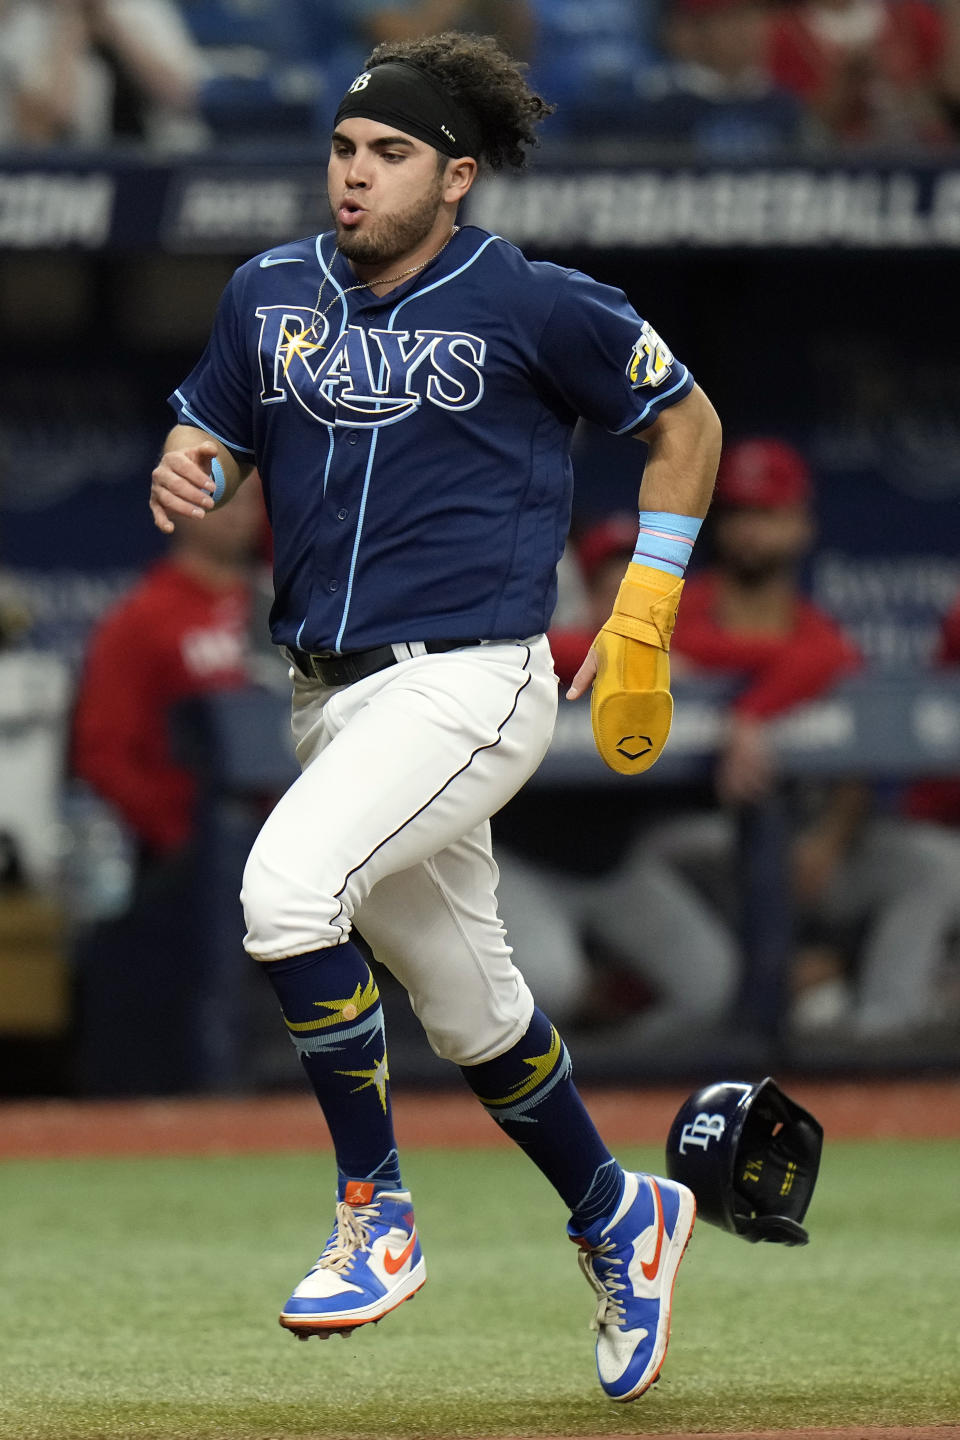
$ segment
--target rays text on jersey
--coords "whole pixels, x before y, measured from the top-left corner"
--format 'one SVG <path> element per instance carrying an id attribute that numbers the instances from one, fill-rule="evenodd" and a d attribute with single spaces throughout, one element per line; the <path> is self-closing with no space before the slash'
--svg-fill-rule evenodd
<path id="1" fill-rule="evenodd" d="M 483 368 L 487 346 L 481 338 L 467 332 L 420 329 L 409 331 L 348 326 L 330 339 L 327 320 L 319 320 L 310 307 L 266 306 L 255 311 L 260 323 L 261 403 L 282 403 L 292 396 L 320 424 L 375 428 L 399 422 L 414 413 L 424 401 L 446 410 L 468 410 L 480 402 L 484 389 Z"/>

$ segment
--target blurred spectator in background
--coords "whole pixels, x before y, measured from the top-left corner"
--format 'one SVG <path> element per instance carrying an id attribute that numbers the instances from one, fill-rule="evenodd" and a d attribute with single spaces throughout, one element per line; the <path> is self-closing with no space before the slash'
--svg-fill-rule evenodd
<path id="1" fill-rule="evenodd" d="M 203 58 L 174 0 L 77 0 L 86 17 L 92 51 L 106 69 L 108 77 L 111 133 L 115 140 L 141 140 L 159 151 L 182 151 L 196 149 L 207 143 L 210 134 L 200 115 L 199 102 L 205 71 Z"/>
<path id="2" fill-rule="evenodd" d="M 28 608 L 20 593 L 19 587 L 0 561 L 0 653 L 14 646 L 29 628 L 31 621 L 31 616 Z"/>
<path id="3" fill-rule="evenodd" d="M 318 134 L 326 141 L 329 134 L 333 109 L 356 75 L 362 70 L 367 55 L 379 43 L 394 43 L 453 29 L 494 36 L 518 59 L 527 59 L 532 51 L 534 23 L 530 0 L 298 0 L 311 27 L 311 52 L 322 63 L 326 78 L 326 93 L 334 103 L 323 102 L 317 117 Z"/>
<path id="4" fill-rule="evenodd" d="M 949 827 L 960 836 L 960 778 L 952 776 L 919 781 L 907 789 L 904 811 L 914 819 L 930 824 Z M 960 675 L 960 595 L 943 623 L 935 663 Z M 960 1015 L 960 917 L 958 917 L 951 959 L 945 971 L 946 999 L 945 1009 L 947 1014 Z M 956 883 L 960 890 L 960 874 Z"/>
<path id="5" fill-rule="evenodd" d="M 915 818 L 960 828 L 960 778 L 945 777 L 918 782 L 909 789 L 906 798 L 906 812 Z M 944 620 L 934 663 L 960 674 L 960 596 Z"/>
<path id="6" fill-rule="evenodd" d="M 533 46 L 535 19 L 529 0 L 360 0 L 347 0 L 348 10 L 361 21 L 371 45 L 401 41 L 450 30 L 457 30 L 494 36 L 515 58 L 529 60 Z M 594 0 L 592 11 L 603 7 Z"/>
<path id="7" fill-rule="evenodd" d="M 559 109 L 551 122 L 551 133 L 576 138 L 608 134 L 617 141 L 636 131 L 631 110 L 637 101 L 640 81 L 658 55 L 655 36 L 656 6 L 627 0 L 529 0 L 536 21 L 536 38 L 531 69 L 538 89 Z"/>
<path id="8" fill-rule="evenodd" d="M 624 786 L 605 793 L 602 807 L 594 787 L 563 789 L 557 827 L 567 838 L 566 852 L 546 863 L 546 826 L 535 827 L 531 838 L 498 832 L 498 904 L 515 952 L 537 1000 L 569 1024 L 586 1021 L 596 1025 L 599 1046 L 611 1032 L 641 1047 L 647 1061 L 663 1054 L 675 1061 L 700 1052 L 710 1031 L 720 1028 L 727 1018 L 740 978 L 740 958 L 733 938 L 717 931 L 712 908 L 671 867 L 645 851 L 640 827 L 647 822 L 657 794 Z M 552 629 L 549 634 L 556 672 L 564 690 L 569 686 L 595 636 L 612 611 L 624 572 L 637 546 L 636 515 L 613 516 L 587 530 L 576 549 L 586 598 L 582 622 Z M 682 931 L 695 942 L 678 946 L 675 937 L 678 912 L 683 911 Z M 595 1058 L 589 1041 L 581 1050 L 586 1061 Z M 536 800 L 543 805 L 545 793 L 538 786 Z"/>
<path id="9" fill-rule="evenodd" d="M 329 91 L 325 68 L 343 40 L 344 21 L 338 0 L 214 0 L 181 0 L 182 15 L 202 56 L 205 71 L 200 100 L 202 112 L 219 142 L 298 141 L 316 139 L 319 112 L 325 106 Z"/>
<path id="10" fill-rule="evenodd" d="M 333 109 L 377 43 L 405 40 L 450 29 L 495 35 L 518 58 L 526 58 L 532 49 L 533 21 L 529 0 L 181 0 L 185 19 L 210 71 L 201 92 L 203 109 L 219 140 L 259 141 L 265 138 L 327 142 Z"/>
<path id="11" fill-rule="evenodd" d="M 0 561 L 0 833 L 4 838 L 4 854 L 16 860 L 12 867 L 25 884 L 50 892 L 55 889 L 58 860 L 56 834 L 59 814 L 62 756 L 72 677 L 61 658 L 38 651 L 30 646 L 30 631 L 34 618 L 15 579 Z"/>
<path id="12" fill-rule="evenodd" d="M 662 144 L 692 146 L 703 157 L 720 159 L 761 158 L 798 145 L 804 136 L 806 123 L 803 102 L 771 78 L 766 65 L 772 9 L 767 0 L 668 0 L 663 20 L 662 39 L 668 62 L 653 66 L 643 78 L 640 97 L 628 120 L 631 131 Z"/>
<path id="13" fill-rule="evenodd" d="M 649 5 L 630 0 L 248 0 L 0 0 L 0 145 L 106 145 L 114 141 L 140 141 L 159 151 L 191 151 L 212 141 L 313 141 L 327 134 L 331 99 L 342 94 L 374 45 L 454 29 L 493 35 L 514 55 L 530 62 L 538 86 L 559 108 L 551 129 L 556 136 L 689 147 L 708 159 L 762 158 L 811 139 L 866 145 L 949 142 L 960 134 L 960 0 L 794 0 L 667 0 Z"/>
<path id="14" fill-rule="evenodd" d="M 209 136 L 198 109 L 203 69 L 202 57 L 172 0 L 0 0 L 0 143 L 7 145 L 71 145 L 98 146 L 125 139 L 143 141 L 157 150 L 189 150 L 206 143 Z"/>
<path id="15" fill-rule="evenodd" d="M 689 579 L 684 592 L 684 617 L 680 635 L 674 637 L 676 673 L 724 672 L 746 683 L 732 704 L 727 739 L 717 767 L 716 786 L 720 801 L 737 803 L 758 798 L 768 792 L 774 772 L 774 758 L 766 722 L 798 704 L 817 697 L 839 677 L 860 665 L 855 649 L 831 618 L 801 595 L 799 569 L 814 544 L 813 493 L 808 466 L 797 451 L 777 439 L 753 439 L 729 446 L 722 460 L 715 493 L 716 512 L 712 529 L 715 565 Z"/>
<path id="16" fill-rule="evenodd" d="M 77 107 L 82 55 L 86 47 L 86 26 L 78 5 L 44 0 L 0 0 L 0 146 L 10 148 L 22 145 L 49 145 L 69 136 Z"/>
<path id="17" fill-rule="evenodd" d="M 91 638 L 76 698 L 73 743 L 74 772 L 119 811 L 136 837 L 145 866 L 181 852 L 192 837 L 195 778 L 172 758 L 170 717 L 177 702 L 205 690 L 237 687 L 250 681 L 249 629 L 253 600 L 253 568 L 263 527 L 262 498 L 255 483 L 243 487 L 239 506 L 223 507 L 208 520 L 184 520 L 173 534 L 169 556 L 155 564 L 129 594 L 106 613 Z"/>
<path id="18" fill-rule="evenodd" d="M 97 924 L 81 941 L 77 958 L 81 1089 L 94 1094 L 151 1093 L 208 1088 L 223 1081 L 223 1073 L 212 1073 L 210 1056 L 230 1046 L 215 1031 L 232 1023 L 234 999 L 243 989 L 242 917 L 237 902 L 236 973 L 228 977 L 210 975 L 198 876 L 203 873 L 203 857 L 197 853 L 195 823 L 196 779 L 174 756 L 170 727 L 177 704 L 200 693 L 243 686 L 251 681 L 250 630 L 264 521 L 262 497 L 254 475 L 231 505 L 201 519 L 178 521 L 169 556 L 153 566 L 131 592 L 107 612 L 93 633 L 77 691 L 73 730 L 73 772 L 117 811 L 132 834 L 137 852 L 136 880 L 129 910 L 117 920 Z"/>
<path id="19" fill-rule="evenodd" d="M 0 1089 L 7 1093 L 53 1092 L 65 1084 L 63 1040 L 69 1029 L 69 971 L 64 904 L 57 881 L 63 743 L 70 692 L 70 675 L 58 657 L 27 648 L 32 617 L 13 579 L 0 562 Z"/>
<path id="20" fill-rule="evenodd" d="M 955 117 L 960 90 L 960 70 L 957 65 L 957 0 L 947 0 L 945 7 L 923 0 L 800 0 L 779 10 L 771 33 L 770 66 L 773 79 L 807 104 L 825 139 L 847 144 L 878 145 L 949 142 L 956 137 Z"/>
<path id="21" fill-rule="evenodd" d="M 741 687 L 732 704 L 729 731 L 716 769 L 716 790 L 724 808 L 665 822 L 646 836 L 650 853 L 671 866 L 716 904 L 717 934 L 735 923 L 729 903 L 736 894 L 736 806 L 764 801 L 778 781 L 770 721 L 814 697 L 857 664 L 856 652 L 832 620 L 800 595 L 798 571 L 814 540 L 811 480 L 804 460 L 794 449 L 776 440 L 752 439 L 730 446 L 721 462 L 713 511 L 714 566 L 688 581 L 670 653 L 676 674 L 709 672 L 734 678 Z M 799 948 L 794 978 L 798 991 L 792 1022 L 801 1029 L 829 1023 L 856 1040 L 889 1041 L 940 1021 L 939 981 L 949 938 L 960 914 L 960 841 L 934 828 L 878 813 L 867 786 L 853 782 L 790 786 L 794 828 L 790 859 Z M 676 912 L 677 948 L 699 944 L 703 933 L 682 933 L 683 911 Z"/>

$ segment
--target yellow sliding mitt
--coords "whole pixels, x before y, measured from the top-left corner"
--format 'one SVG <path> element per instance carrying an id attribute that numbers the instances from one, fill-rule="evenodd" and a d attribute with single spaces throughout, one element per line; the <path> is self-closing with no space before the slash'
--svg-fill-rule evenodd
<path id="1" fill-rule="evenodd" d="M 670 688 L 669 646 L 684 581 L 661 570 L 631 562 L 619 590 L 613 613 L 593 642 L 598 664 L 591 697 L 591 717 L 596 748 L 607 766 L 619 773 L 634 776 L 650 768 L 662 752 L 671 728 L 673 704 Z"/>

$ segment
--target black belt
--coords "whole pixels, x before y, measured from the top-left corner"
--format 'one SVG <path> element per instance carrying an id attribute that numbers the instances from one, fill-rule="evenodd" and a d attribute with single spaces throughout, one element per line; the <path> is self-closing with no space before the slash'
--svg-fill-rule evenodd
<path id="1" fill-rule="evenodd" d="M 288 651 L 293 662 L 306 678 L 315 679 L 325 686 L 341 686 L 366 678 L 396 663 L 400 659 L 416 657 L 397 656 L 393 645 L 389 644 L 369 649 L 344 653 L 330 652 L 311 653 L 289 646 Z M 422 642 L 426 654 L 438 654 L 480 644 L 479 638 L 464 639 L 444 639 Z"/>

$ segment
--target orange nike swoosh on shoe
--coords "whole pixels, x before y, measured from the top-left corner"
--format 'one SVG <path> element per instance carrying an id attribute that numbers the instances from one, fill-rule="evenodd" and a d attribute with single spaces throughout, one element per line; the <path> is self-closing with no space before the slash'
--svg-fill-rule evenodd
<path id="1" fill-rule="evenodd" d="M 384 1253 L 384 1268 L 388 1274 L 395 1275 L 412 1254 L 417 1240 L 417 1233 L 415 1228 L 400 1254 L 394 1257 L 388 1249 Z"/>
<path id="2" fill-rule="evenodd" d="M 643 1275 L 651 1283 L 655 1278 L 659 1268 L 664 1237 L 664 1222 L 662 1204 L 659 1188 L 655 1181 L 651 1181 L 655 1199 L 657 1231 L 656 1246 L 653 1260 L 649 1262 L 641 1261 L 641 1267 Z"/>

